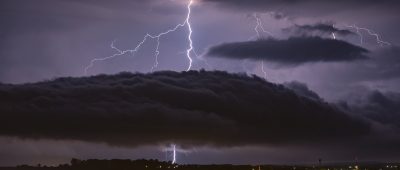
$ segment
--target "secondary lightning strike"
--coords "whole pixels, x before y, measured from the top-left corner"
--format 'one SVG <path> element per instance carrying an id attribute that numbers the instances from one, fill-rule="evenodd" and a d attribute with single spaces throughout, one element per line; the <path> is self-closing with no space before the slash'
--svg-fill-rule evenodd
<path id="1" fill-rule="evenodd" d="M 269 36 L 273 37 L 272 33 L 271 33 L 268 31 L 266 31 L 263 25 L 261 20 L 257 14 L 256 12 L 254 15 L 253 13 L 253 17 L 255 18 L 257 24 L 256 25 L 254 29 L 256 33 L 256 38 L 258 38 L 258 39 L 262 37 L 259 31 L 260 30 L 264 33 L 268 34 Z M 264 75 L 264 79 L 267 79 L 267 74 L 264 68 L 264 61 L 261 61 L 261 71 L 262 71 Z"/>
<path id="2" fill-rule="evenodd" d="M 172 162 L 174 165 L 177 161 L 176 156 L 177 156 L 177 152 L 187 152 L 183 150 L 179 150 L 177 149 L 175 144 L 171 144 L 170 146 L 164 149 L 164 150 L 166 154 L 166 160 L 171 160 L 167 157 L 172 156 Z M 172 151 L 172 155 L 168 153 L 171 153 Z"/>
<path id="3" fill-rule="evenodd" d="M 153 72 L 155 68 L 157 68 L 159 63 L 158 62 L 158 57 L 160 53 L 159 49 L 160 43 L 160 37 L 157 38 L 157 43 L 155 53 L 155 60 L 154 64 L 151 69 L 151 72 Z"/>
<path id="4" fill-rule="evenodd" d="M 257 38 L 261 38 L 262 37 L 259 31 L 260 30 L 264 33 L 268 34 L 269 36 L 273 37 L 272 33 L 271 33 L 265 29 L 260 18 L 257 14 L 256 12 L 255 14 L 253 14 L 254 19 L 255 19 L 257 24 L 256 25 L 254 29 L 257 35 L 256 36 Z"/>
<path id="5" fill-rule="evenodd" d="M 111 48 L 115 50 L 119 53 L 122 53 L 122 51 L 116 47 L 115 46 L 114 44 L 116 40 L 114 40 L 111 44 Z"/>
<path id="6" fill-rule="evenodd" d="M 173 145 L 173 159 L 172 164 L 175 164 L 176 162 L 176 145 Z"/>
<path id="7" fill-rule="evenodd" d="M 359 27 L 354 24 L 352 25 L 345 26 L 349 28 L 355 29 L 357 33 L 360 37 L 360 44 L 363 45 L 363 39 L 364 39 L 362 34 L 361 31 L 365 31 L 366 32 L 370 35 L 375 37 L 376 38 L 376 42 L 380 45 L 382 46 L 385 45 L 391 45 L 391 43 L 381 40 L 380 35 L 373 31 L 367 28 Z"/>
<path id="8" fill-rule="evenodd" d="M 335 32 L 332 32 L 332 37 L 335 41 L 336 39 L 336 37 Z M 334 24 L 332 26 L 335 30 L 335 24 Z"/>
<path id="9" fill-rule="evenodd" d="M 264 79 L 267 79 L 267 73 L 264 68 L 264 62 L 262 59 L 261 64 L 261 71 L 262 71 L 264 75 Z"/>
<path id="10" fill-rule="evenodd" d="M 157 35 L 152 35 L 148 33 L 144 36 L 143 40 L 139 42 L 137 46 L 133 49 L 123 50 L 117 49 L 114 44 L 115 42 L 114 40 L 111 44 L 111 48 L 116 50 L 119 53 L 116 53 L 110 56 L 102 58 L 96 58 L 92 60 L 91 60 L 89 65 L 85 67 L 84 72 L 85 75 L 87 75 L 89 69 L 93 67 L 96 62 L 108 60 L 117 57 L 130 53 L 134 56 L 135 54 L 147 40 L 148 39 L 154 39 L 158 42 L 157 43 L 155 50 L 155 60 L 154 64 L 151 69 L 151 71 L 155 71 L 153 70 L 158 67 L 158 57 L 160 53 L 159 49 L 160 43 L 160 38 L 172 32 L 176 32 L 179 28 L 187 26 L 189 31 L 188 38 L 189 43 L 189 47 L 186 51 L 186 54 L 189 61 L 189 65 L 187 69 L 188 72 L 191 69 L 193 60 L 192 61 L 191 54 L 194 49 L 193 45 L 192 36 L 193 31 L 191 25 L 190 21 L 191 13 L 191 8 L 193 4 L 194 0 L 190 0 L 187 6 L 188 11 L 187 16 L 184 22 L 175 26 L 175 27 L 164 32 L 162 32 Z"/>

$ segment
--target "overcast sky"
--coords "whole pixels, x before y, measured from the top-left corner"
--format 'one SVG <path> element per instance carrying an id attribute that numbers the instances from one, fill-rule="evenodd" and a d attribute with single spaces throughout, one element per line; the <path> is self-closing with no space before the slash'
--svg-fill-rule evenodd
<path id="1" fill-rule="evenodd" d="M 381 123 L 383 129 L 394 126 L 393 133 L 399 136 L 399 124 L 393 120 L 400 121 L 399 108 L 395 105 L 400 102 L 400 31 L 400 0 L 337 0 L 194 0 L 189 21 L 193 32 L 191 37 L 194 49 L 189 55 L 193 61 L 191 69 L 221 70 L 236 73 L 254 74 L 274 83 L 291 83 L 296 82 L 318 94 L 319 99 L 353 111 L 380 107 L 368 113 L 369 118 Z M 0 82 L 4 84 L 16 84 L 54 79 L 58 77 L 78 77 L 101 74 L 115 74 L 123 71 L 148 73 L 152 71 L 186 71 L 190 64 L 186 51 L 190 46 L 188 39 L 189 31 L 186 21 L 189 0 L 29 0 L 0 0 Z M 92 141 L 44 139 L 34 140 L 3 136 L 0 140 L 0 165 L 12 165 L 24 163 L 46 163 L 53 164 L 67 161 L 72 157 L 83 158 L 153 158 L 166 159 L 161 146 L 157 145 L 133 147 L 108 145 L 106 141 Z M 219 148 L 205 146 L 190 148 L 187 152 L 179 154 L 178 163 L 277 163 L 314 162 L 320 157 L 333 161 L 350 161 L 356 157 L 362 160 L 400 160 L 399 156 L 383 151 L 378 155 L 364 155 L 356 149 L 352 152 L 341 152 L 332 147 L 317 146 L 310 150 L 308 146 L 297 146 L 276 147 L 252 145 Z M 156 61 L 157 39 L 148 37 L 136 52 L 119 55 L 123 50 L 134 50 L 147 34 L 154 36 L 176 27 L 176 31 L 159 37 L 159 54 Z M 374 115 L 385 114 L 394 119 L 379 119 Z M 177 28 L 178 24 L 186 24 Z"/>

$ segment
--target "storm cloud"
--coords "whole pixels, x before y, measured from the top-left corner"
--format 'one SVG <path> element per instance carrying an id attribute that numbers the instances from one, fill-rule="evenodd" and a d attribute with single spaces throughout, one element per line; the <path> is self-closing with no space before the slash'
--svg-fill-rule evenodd
<path id="1" fill-rule="evenodd" d="M 191 6 L 190 20 L 192 32 L 185 26 L 159 39 L 148 39 L 135 54 L 131 53 L 108 60 L 96 62 L 85 74 L 85 69 L 94 58 L 104 58 L 123 50 L 134 49 L 147 33 L 155 35 L 173 28 L 187 19 L 189 0 L 5 0 L 0 2 L 0 131 L 0 166 L 16 165 L 28 163 L 55 164 L 68 162 L 71 157 L 86 159 L 98 158 L 109 159 L 117 158 L 130 159 L 166 159 L 160 148 L 174 143 L 180 148 L 194 151 L 187 155 L 177 155 L 179 164 L 226 163 L 232 164 L 289 163 L 312 163 L 319 157 L 325 161 L 346 162 L 357 157 L 360 161 L 367 160 L 387 162 L 400 160 L 400 129 L 399 122 L 400 62 L 399 33 L 400 25 L 400 0 L 197 0 Z M 238 56 L 205 56 L 210 46 L 232 43 L 244 43 L 254 55 L 243 55 L 243 45 L 239 49 Z M 221 72 L 158 72 L 151 74 L 116 73 L 123 71 L 147 73 L 160 70 L 185 71 L 191 63 L 191 70 L 209 69 L 251 75 L 266 76 L 268 81 L 281 84 L 273 84 L 257 77 Z M 369 29 L 390 45 L 378 44 L 375 36 L 364 30 L 351 29 L 351 25 Z M 258 37 L 275 37 L 275 39 L 246 42 Z M 107 74 L 90 77 L 53 79 L 55 77 L 75 77 L 98 74 Z M 186 52 L 192 44 L 193 49 L 188 57 Z M 331 38 L 332 31 L 337 36 L 336 41 Z M 201 156 L 196 152 L 206 147 Z M 371 91 L 352 94 L 364 89 Z M 27 84 L 20 83 L 44 81 L 49 81 Z M 336 104 L 339 99 L 345 99 L 342 103 Z M 113 41 L 116 48 L 109 47 Z M 271 47 L 265 48 L 266 41 Z"/>
<path id="2" fill-rule="evenodd" d="M 309 11 L 306 13 L 313 14 L 326 14 L 349 10 L 356 10 L 362 8 L 367 8 L 373 6 L 380 11 L 384 13 L 389 12 L 381 9 L 395 9 L 394 7 L 400 6 L 400 2 L 395 0 L 381 0 L 383 1 L 367 0 L 362 1 L 360 0 L 340 0 L 336 1 L 324 0 L 264 0 L 249 0 L 245 1 L 239 0 L 201 0 L 204 2 L 208 2 L 215 3 L 222 7 L 231 8 L 235 10 L 258 10 L 262 11 L 269 10 L 275 10 L 280 9 L 290 13 L 301 14 L 297 11 Z"/>
<path id="3" fill-rule="evenodd" d="M 400 128 L 400 93 L 394 92 L 383 92 L 376 90 L 372 90 L 374 91 L 369 91 L 362 93 L 353 94 L 346 99 L 339 103 L 339 106 L 345 110 L 355 113 L 360 114 L 370 119 L 380 123 L 384 125 L 390 125 L 395 127 Z"/>
<path id="4" fill-rule="evenodd" d="M 284 86 L 270 83 L 257 77 L 221 72 L 191 71 L 182 73 L 172 72 L 158 72 L 151 74 L 139 74 L 123 73 L 112 76 L 102 75 L 83 78 L 61 78 L 51 81 L 20 85 L 0 85 L 0 115 L 3 120 L 8 120 L 0 124 L 0 135 L 26 138 L 67 139 L 95 142 L 104 142 L 111 145 L 132 146 L 167 143 L 172 142 L 189 145 L 233 146 L 254 145 L 284 145 L 306 143 L 320 143 L 332 142 L 342 137 L 355 138 L 370 134 L 370 123 L 349 115 L 322 101 L 309 99 L 298 95 Z"/>
<path id="5" fill-rule="evenodd" d="M 295 24 L 294 26 L 287 28 L 286 28 L 282 31 L 294 33 L 298 35 L 302 35 L 307 36 L 318 34 L 326 35 L 328 34 L 329 35 L 333 33 L 337 34 L 342 36 L 355 35 L 355 33 L 349 30 L 341 29 L 334 27 L 334 25 L 333 24 L 323 23 L 316 23 L 318 24 L 310 25 L 299 25 Z"/>
<path id="6" fill-rule="evenodd" d="M 292 90 L 297 94 L 301 96 L 308 97 L 306 98 L 312 99 L 317 101 L 321 101 L 323 100 L 318 94 L 311 90 L 310 90 L 306 84 L 297 81 L 293 81 L 291 82 L 287 82 L 283 84 L 286 87 Z"/>
<path id="7" fill-rule="evenodd" d="M 312 62 L 330 62 L 351 61 L 368 58 L 366 54 L 368 50 L 340 40 L 326 39 L 318 37 L 293 37 L 284 40 L 272 39 L 261 39 L 256 41 L 240 42 L 227 43 L 211 47 L 208 52 L 208 55 L 214 57 L 218 57 L 234 59 L 248 59 L 269 61 L 285 65 L 297 65 Z"/>

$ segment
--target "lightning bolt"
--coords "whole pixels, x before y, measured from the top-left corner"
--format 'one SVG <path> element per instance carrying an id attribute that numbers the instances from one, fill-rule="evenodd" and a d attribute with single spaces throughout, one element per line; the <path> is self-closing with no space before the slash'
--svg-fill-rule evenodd
<path id="1" fill-rule="evenodd" d="M 336 39 L 336 37 L 335 32 L 330 33 L 332 34 L 332 37 L 335 41 Z M 335 30 L 335 24 L 334 24 L 332 26 Z"/>
<path id="2" fill-rule="evenodd" d="M 165 153 L 166 153 L 166 160 L 168 160 L 168 158 L 167 157 L 172 156 L 172 164 L 175 164 L 177 161 L 176 156 L 177 158 L 177 154 L 178 150 L 180 152 L 186 153 L 185 152 L 184 150 L 179 150 L 177 149 L 175 144 L 171 144 L 170 146 L 164 149 Z M 168 154 L 170 153 L 172 152 L 172 154 Z"/>
<path id="3" fill-rule="evenodd" d="M 267 79 L 267 73 L 264 68 L 264 62 L 262 59 L 261 64 L 261 71 L 262 71 L 264 75 L 264 79 Z"/>
<path id="4" fill-rule="evenodd" d="M 175 164 L 176 162 L 176 145 L 172 145 L 173 149 L 173 159 L 172 164 Z"/>
<path id="5" fill-rule="evenodd" d="M 261 32 L 267 34 L 272 37 L 273 37 L 273 34 L 265 29 L 262 22 L 261 18 L 259 17 L 257 13 L 255 13 L 253 14 L 253 18 L 254 18 L 256 22 L 256 27 L 255 25 L 254 30 L 256 33 L 257 34 L 248 39 L 251 40 L 258 38 L 260 38 L 263 36 L 261 35 L 259 30 L 261 30 Z"/>
<path id="6" fill-rule="evenodd" d="M 384 41 L 380 38 L 381 36 L 377 33 L 367 28 L 359 27 L 355 25 L 357 24 L 352 24 L 354 25 L 347 25 L 346 27 L 350 28 L 355 29 L 357 33 L 360 37 L 360 43 L 362 46 L 364 42 L 363 33 L 362 35 L 361 31 L 367 32 L 370 35 L 375 37 L 376 39 L 377 44 L 382 45 L 380 46 L 387 45 L 391 45 L 391 43 Z"/>
<path id="7" fill-rule="evenodd" d="M 258 38 L 261 38 L 260 32 L 257 30 L 261 30 L 264 33 L 268 34 L 269 36 L 273 37 L 272 33 L 266 30 L 264 27 L 260 17 L 259 17 L 256 12 L 253 16 L 255 19 L 257 23 L 255 28 L 254 29 L 256 32 Z"/>
<path id="8" fill-rule="evenodd" d="M 192 59 L 190 55 L 194 48 L 193 46 L 192 35 L 193 32 L 192 29 L 190 22 L 191 11 L 191 7 L 193 3 L 193 0 L 190 0 L 190 1 L 187 7 L 188 11 L 186 21 L 185 19 L 185 24 L 187 24 L 189 32 L 188 36 L 189 44 L 189 48 L 187 50 L 187 57 L 189 61 L 189 65 L 187 69 L 188 72 L 191 69 L 193 60 Z"/>
<path id="9" fill-rule="evenodd" d="M 264 33 L 269 35 L 269 36 L 273 37 L 272 33 L 271 33 L 264 28 L 261 18 L 256 14 L 258 13 L 254 13 L 253 16 L 256 21 L 256 27 L 255 25 L 254 30 L 256 33 L 257 34 L 250 39 L 258 38 L 258 39 L 262 37 L 262 35 L 261 35 L 259 30 L 260 30 Z M 264 78 L 265 79 L 267 79 L 267 73 L 264 68 L 264 61 L 262 60 L 260 64 L 261 64 L 261 71 L 263 72 Z"/>
<path id="10" fill-rule="evenodd" d="M 94 67 L 95 63 L 97 62 L 104 61 L 112 59 L 116 57 L 122 56 L 130 53 L 133 57 L 137 51 L 138 52 L 143 44 L 149 39 L 153 39 L 157 41 L 154 57 L 155 55 L 155 60 L 154 64 L 151 68 L 152 73 L 156 67 L 157 68 L 159 63 L 158 58 L 160 53 L 159 49 L 160 45 L 160 39 L 164 36 L 169 34 L 169 33 L 177 31 L 179 28 L 187 26 L 189 33 L 187 37 L 187 38 L 189 42 L 189 47 L 186 51 L 186 55 L 189 61 L 187 71 L 191 70 L 193 60 L 190 53 L 194 52 L 194 49 L 192 37 L 193 32 L 192 27 L 190 22 L 191 16 L 191 8 L 194 2 L 194 0 L 189 0 L 187 7 L 188 12 L 184 22 L 175 26 L 175 27 L 164 32 L 162 32 L 156 35 L 152 35 L 148 33 L 146 34 L 142 40 L 137 45 L 134 49 L 122 50 L 121 50 L 114 46 L 115 40 L 111 43 L 111 48 L 117 51 L 118 52 L 110 56 L 102 58 L 95 58 L 90 61 L 89 65 L 85 67 L 84 72 L 86 76 L 90 68 Z"/>

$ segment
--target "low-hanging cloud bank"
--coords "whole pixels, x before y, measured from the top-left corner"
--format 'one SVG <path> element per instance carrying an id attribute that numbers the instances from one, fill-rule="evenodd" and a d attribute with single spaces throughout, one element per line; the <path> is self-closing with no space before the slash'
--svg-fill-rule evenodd
<path id="1" fill-rule="evenodd" d="M 94 142 L 104 142 L 112 145 L 135 146 L 173 142 L 188 145 L 239 146 L 248 145 L 286 145 L 304 143 L 310 144 L 317 143 L 333 142 L 342 138 L 357 138 L 370 134 L 370 124 L 361 119 L 348 115 L 324 102 L 303 97 L 283 86 L 267 82 L 257 77 L 251 77 L 223 72 L 190 71 L 181 73 L 173 72 L 158 72 L 150 74 L 139 74 L 123 73 L 112 76 L 103 75 L 81 78 L 61 78 L 51 81 L 20 85 L 0 85 L 0 116 L 4 122 L 0 124 L 0 135 L 27 138 L 70 139 Z"/>
<path id="2" fill-rule="evenodd" d="M 254 41 L 226 43 L 211 47 L 208 52 L 208 56 L 232 59 L 248 59 L 269 61 L 284 65 L 296 65 L 313 62 L 343 62 L 363 59 L 367 59 L 366 53 L 368 53 L 368 50 L 341 40 L 327 39 L 316 37 L 293 37 L 285 40 L 271 39 L 262 39 Z"/>

